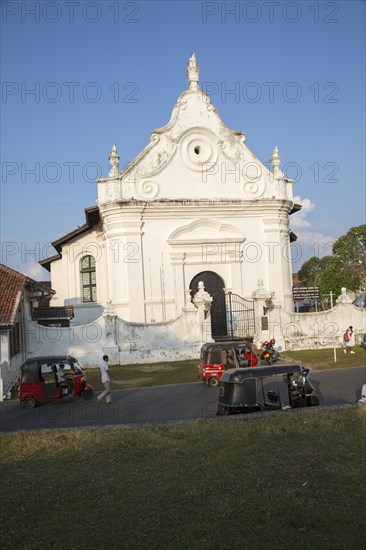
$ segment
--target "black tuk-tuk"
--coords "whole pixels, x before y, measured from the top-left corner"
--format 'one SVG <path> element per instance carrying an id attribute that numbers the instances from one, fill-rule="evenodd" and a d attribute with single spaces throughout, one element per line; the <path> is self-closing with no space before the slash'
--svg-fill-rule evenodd
<path id="1" fill-rule="evenodd" d="M 283 410 L 291 408 L 308 407 L 319 405 L 319 400 L 312 385 L 309 380 L 309 369 L 305 368 L 298 364 L 285 364 L 287 365 L 259 366 L 254 369 L 248 368 L 230 369 L 224 372 L 219 383 L 219 395 L 217 415 L 225 415 L 247 413 L 269 410 Z"/>

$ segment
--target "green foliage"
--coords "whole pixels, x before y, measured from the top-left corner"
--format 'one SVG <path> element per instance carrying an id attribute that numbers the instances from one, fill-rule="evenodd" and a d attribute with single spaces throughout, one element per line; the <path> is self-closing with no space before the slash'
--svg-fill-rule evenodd
<path id="1" fill-rule="evenodd" d="M 348 282 L 347 288 L 357 289 L 357 286 L 361 286 L 364 288 L 366 285 L 366 223 L 357 227 L 352 228 L 343 236 L 336 241 L 333 246 L 333 255 L 336 266 L 346 277 L 350 277 L 359 282 L 352 288 Z"/>
<path id="2" fill-rule="evenodd" d="M 326 256 L 322 258 L 313 257 L 306 261 L 301 268 L 298 274 L 300 279 L 301 283 L 307 286 L 311 286 L 315 285 L 320 286 L 321 282 L 321 275 L 323 271 L 329 267 L 332 263 L 332 256 Z"/>
<path id="3" fill-rule="evenodd" d="M 340 296 L 342 287 L 346 287 L 348 289 L 354 290 L 358 289 L 360 283 L 358 278 L 350 275 L 349 276 L 342 272 L 337 265 L 337 264 L 334 260 L 329 267 L 321 272 L 320 291 L 322 296 L 329 294 L 332 290 L 334 297 Z"/>
<path id="4" fill-rule="evenodd" d="M 322 295 L 329 294 L 330 290 L 334 292 L 336 296 L 340 295 L 342 286 L 355 291 L 366 286 L 366 225 L 362 225 L 350 229 L 347 234 L 339 238 L 333 245 L 333 255 L 321 258 L 313 257 L 306 261 L 298 272 L 300 283 L 307 286 L 318 285 Z"/>

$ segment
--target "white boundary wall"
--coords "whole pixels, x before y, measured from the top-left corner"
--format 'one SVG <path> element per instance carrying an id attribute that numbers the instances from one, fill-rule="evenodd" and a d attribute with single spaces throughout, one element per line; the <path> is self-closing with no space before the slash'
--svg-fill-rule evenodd
<path id="1" fill-rule="evenodd" d="M 171 361 L 199 358 L 201 344 L 211 340 L 210 319 L 200 320 L 198 310 L 186 310 L 177 319 L 167 322 L 144 324 L 126 322 L 116 316 L 103 316 L 91 323 L 64 328 L 45 327 L 31 321 L 27 325 L 27 357 L 70 354 L 78 358 L 81 364 L 86 367 L 98 365 L 104 353 L 109 354 L 111 364 L 138 363 L 149 363 L 161 361 Z M 287 312 L 280 307 L 275 307 L 268 315 L 269 331 L 258 331 L 255 341 L 259 346 L 265 339 L 274 337 L 277 344 L 282 346 L 284 350 L 314 349 L 324 347 L 341 346 L 343 332 L 351 325 L 354 327 L 354 344 L 359 345 L 366 330 L 366 309 L 357 307 L 348 303 L 339 303 L 331 310 L 314 313 L 299 313 Z"/>
<path id="2" fill-rule="evenodd" d="M 353 326 L 353 345 L 360 345 L 363 336 L 366 332 L 366 309 L 358 307 L 348 303 L 338 303 L 332 310 L 310 313 L 301 313 L 287 312 L 280 308 L 276 308 L 268 314 L 269 326 L 269 330 L 261 333 L 257 340 L 257 344 L 274 337 L 277 344 L 282 346 L 284 350 L 292 350 L 326 348 L 342 345 L 344 331 L 350 326 Z"/>
<path id="3" fill-rule="evenodd" d="M 170 361 L 198 358 L 202 343 L 211 340 L 211 333 L 208 320 L 201 320 L 198 309 L 186 310 L 174 321 L 149 324 L 130 323 L 126 322 L 114 315 L 103 316 L 93 322 L 84 325 L 59 328 L 42 326 L 30 320 L 27 330 L 27 341 L 28 357 L 36 356 L 59 355 L 71 354 L 77 358 L 83 367 L 92 367 L 100 364 L 103 354 L 108 354 L 112 364 Z"/>
<path id="4" fill-rule="evenodd" d="M 285 341 L 285 345 L 287 349 L 311 349 L 319 347 L 330 347 L 342 345 L 344 331 L 350 326 L 353 326 L 354 333 L 353 340 L 353 345 L 359 345 L 366 330 L 366 309 L 355 306 L 351 304 L 342 304 L 338 304 L 331 310 L 315 313 L 291 314 L 290 319 L 290 326 L 288 323 L 284 331 Z"/>
<path id="5" fill-rule="evenodd" d="M 201 301 L 196 308 L 192 303 L 184 309 L 179 317 L 172 321 L 146 324 L 126 322 L 110 311 L 89 324 L 62 328 L 44 327 L 28 319 L 25 325 L 26 349 L 26 357 L 70 354 L 76 357 L 83 367 L 94 367 L 100 364 L 103 354 L 109 354 L 111 364 L 127 364 L 194 359 L 198 360 L 202 343 L 212 340 L 211 335 L 210 317 L 205 314 L 205 304 Z M 284 350 L 294 350 L 339 347 L 342 343 L 342 336 L 347 327 L 352 325 L 354 329 L 353 345 L 358 346 L 366 332 L 366 308 L 359 308 L 340 297 L 332 310 L 314 313 L 300 313 L 288 312 L 276 304 L 268 313 L 268 330 L 262 331 L 258 325 L 265 298 L 255 298 L 257 326 L 257 334 L 254 342 L 259 346 L 264 340 L 275 337 L 277 345 L 282 345 Z M 10 371 L 8 362 L 2 361 L 0 367 L 0 401 L 2 390 L 8 391 L 9 380 L 15 381 L 19 374 L 20 363 L 15 361 Z"/>

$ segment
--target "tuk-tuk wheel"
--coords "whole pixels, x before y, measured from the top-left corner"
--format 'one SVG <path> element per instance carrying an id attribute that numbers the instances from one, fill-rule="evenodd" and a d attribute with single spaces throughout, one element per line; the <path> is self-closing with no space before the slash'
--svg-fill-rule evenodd
<path id="1" fill-rule="evenodd" d="M 208 385 L 211 387 L 217 387 L 219 383 L 219 379 L 217 377 L 213 376 L 208 380 Z"/>
<path id="2" fill-rule="evenodd" d="M 32 409 L 36 407 L 37 403 L 37 402 L 34 398 L 30 397 L 28 397 L 21 402 L 23 407 L 26 409 Z"/>
<path id="3" fill-rule="evenodd" d="M 87 389 L 82 392 L 82 397 L 86 400 L 88 400 L 92 398 L 94 394 L 93 390 L 91 389 Z"/>

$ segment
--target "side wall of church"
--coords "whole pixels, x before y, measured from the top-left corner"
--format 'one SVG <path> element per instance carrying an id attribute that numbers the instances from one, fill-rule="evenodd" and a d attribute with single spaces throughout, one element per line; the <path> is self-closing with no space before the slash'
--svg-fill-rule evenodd
<path id="1" fill-rule="evenodd" d="M 90 255 L 95 259 L 96 273 L 97 303 L 105 305 L 108 298 L 108 290 L 107 261 L 105 243 L 100 232 L 96 230 L 92 230 L 78 238 L 64 245 L 62 249 L 62 258 L 51 263 L 51 275 L 52 287 L 57 292 L 52 298 L 50 305 L 55 306 L 71 305 L 90 309 L 92 304 L 83 302 L 82 282 L 81 271 L 81 259 L 85 256 Z"/>

